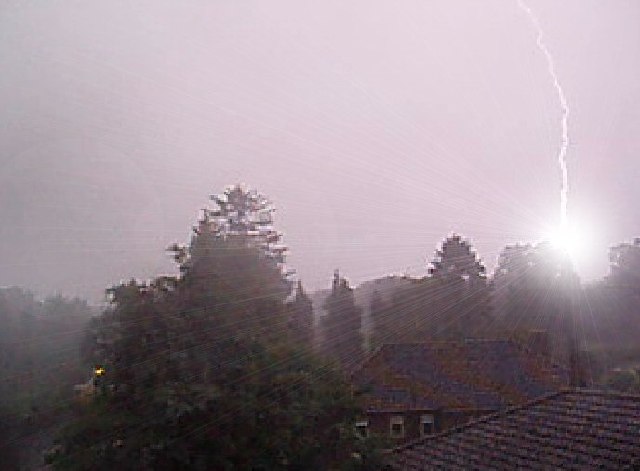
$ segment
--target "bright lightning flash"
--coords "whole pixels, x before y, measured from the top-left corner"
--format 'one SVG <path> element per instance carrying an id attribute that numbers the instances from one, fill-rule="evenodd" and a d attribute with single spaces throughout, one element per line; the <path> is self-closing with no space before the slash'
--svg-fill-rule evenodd
<path id="1" fill-rule="evenodd" d="M 572 262 L 583 262 L 588 250 L 589 245 L 584 237 L 588 233 L 570 224 L 567 216 L 568 194 L 568 171 L 566 157 L 569 141 L 568 125 L 569 107 L 562 87 L 556 73 L 553 57 L 543 40 L 543 30 L 536 16 L 523 0 L 518 0 L 519 8 L 525 12 L 532 24 L 537 34 L 536 39 L 537 46 L 544 56 L 547 63 L 547 69 L 557 93 L 562 114 L 560 122 L 561 126 L 561 140 L 557 158 L 561 174 L 560 205 L 560 226 L 556 230 L 547 232 L 545 239 L 551 242 L 555 249 L 570 258 Z"/>
<path id="2" fill-rule="evenodd" d="M 573 219 L 571 224 L 567 224 L 545 230 L 541 234 L 541 240 L 550 242 L 554 249 L 561 255 L 568 257 L 579 274 L 592 265 L 592 258 L 594 251 L 594 245 L 596 245 L 597 235 L 593 226 L 582 220 L 582 224 L 576 224 Z"/>
<path id="3" fill-rule="evenodd" d="M 545 238 L 549 240 L 554 247 L 554 248 L 567 255 L 574 261 L 581 253 L 584 245 L 577 231 L 567 225 L 563 225 L 555 231 L 549 233 Z"/>
<path id="4" fill-rule="evenodd" d="M 530 8 L 525 4 L 523 0 L 518 0 L 519 7 L 527 14 L 537 33 L 536 42 L 538 48 L 544 55 L 547 63 L 547 67 L 557 93 L 562 112 L 561 125 L 561 142 L 558 157 L 558 162 L 560 167 L 561 175 L 560 206 L 562 231 L 567 231 L 567 213 L 568 191 L 568 172 L 566 158 L 567 149 L 569 144 L 568 127 L 568 121 L 569 109 L 565 95 L 555 70 L 553 57 L 543 41 L 543 31 L 538 20 Z"/>

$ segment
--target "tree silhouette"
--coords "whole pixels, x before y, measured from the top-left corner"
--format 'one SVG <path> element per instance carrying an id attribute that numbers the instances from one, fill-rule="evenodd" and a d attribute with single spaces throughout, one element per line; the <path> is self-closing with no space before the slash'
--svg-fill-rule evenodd
<path id="1" fill-rule="evenodd" d="M 301 281 L 298 281 L 294 300 L 288 304 L 289 318 L 289 329 L 292 340 L 294 343 L 306 349 L 311 349 L 313 344 L 313 306 L 311 300 L 304 290 Z"/>
<path id="2" fill-rule="evenodd" d="M 455 337 L 478 335 L 485 331 L 490 321 L 490 294 L 486 278 L 486 271 L 484 266 L 477 257 L 470 243 L 457 234 L 453 234 L 444 240 L 429 268 L 429 273 L 434 283 L 429 286 L 426 295 L 429 300 L 432 322 L 436 329 L 436 336 Z"/>
<path id="3" fill-rule="evenodd" d="M 493 307 L 498 320 L 494 328 L 501 333 L 517 338 L 526 343 L 531 331 L 543 331 L 549 334 L 549 349 L 547 353 L 572 365 L 573 371 L 577 371 L 577 321 L 577 301 L 579 281 L 568 256 L 548 242 L 543 242 L 538 244 L 518 244 L 505 247 L 499 257 L 493 281 Z"/>
<path id="4" fill-rule="evenodd" d="M 264 198 L 235 186 L 217 200 L 221 209 L 203 213 L 188 246 L 171 248 L 182 273 L 177 277 L 160 277 L 149 283 L 129 282 L 109 290 L 111 306 L 94 324 L 93 341 L 96 361 L 104 368 L 104 389 L 62 436 L 62 448 L 54 463 L 60 469 L 220 469 L 330 469 L 338 463 L 353 462 L 352 452 L 360 446 L 349 431 L 358 409 L 344 382 L 332 369 L 318 363 L 301 344 L 309 334 L 310 304 L 300 284 L 296 299 L 287 304 L 290 283 L 283 269 L 284 251 L 273 246 L 281 237 L 271 228 L 264 228 Z"/>
<path id="5" fill-rule="evenodd" d="M 322 320 L 322 325 L 324 342 L 323 349 L 325 354 L 336 359 L 344 369 L 348 369 L 356 366 L 363 353 L 363 337 L 361 332 L 362 320 L 362 309 L 356 305 L 353 290 L 346 279 L 341 277 L 337 269 L 333 279 L 331 292 L 325 301 L 324 308 L 327 314 Z"/>
<path id="6" fill-rule="evenodd" d="M 384 344 L 393 340 L 391 333 L 393 326 L 394 320 L 390 303 L 386 302 L 378 290 L 374 290 L 370 300 L 370 313 L 372 324 L 372 333 L 370 343 L 370 349 L 374 350 Z"/>
<path id="7" fill-rule="evenodd" d="M 485 268 L 480 262 L 473 251 L 471 245 L 459 235 L 454 234 L 443 241 L 442 248 L 436 251 L 436 256 L 429 270 L 430 275 L 437 279 L 444 279 L 452 281 L 461 280 L 467 281 L 472 285 L 480 283 L 486 279 Z"/>
<path id="8" fill-rule="evenodd" d="M 633 243 L 622 243 L 616 246 L 610 248 L 609 254 L 610 268 L 610 272 L 607 277 L 608 283 L 615 286 L 627 288 L 640 294 L 640 238 L 635 238 Z"/>

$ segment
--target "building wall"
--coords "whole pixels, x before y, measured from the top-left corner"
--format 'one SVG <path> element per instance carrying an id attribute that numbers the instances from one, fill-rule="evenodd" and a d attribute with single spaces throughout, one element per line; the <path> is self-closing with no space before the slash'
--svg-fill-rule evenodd
<path id="1" fill-rule="evenodd" d="M 434 419 L 434 428 L 433 433 L 438 433 L 445 430 L 465 423 L 472 419 L 494 412 L 491 410 L 440 410 L 436 411 L 432 410 L 410 410 L 406 411 L 372 411 L 367 414 L 368 424 L 368 433 L 388 438 L 398 443 L 409 441 L 420 438 L 421 417 L 425 415 L 432 415 Z M 391 419 L 396 416 L 403 417 L 404 423 L 404 436 L 400 438 L 391 437 Z"/>

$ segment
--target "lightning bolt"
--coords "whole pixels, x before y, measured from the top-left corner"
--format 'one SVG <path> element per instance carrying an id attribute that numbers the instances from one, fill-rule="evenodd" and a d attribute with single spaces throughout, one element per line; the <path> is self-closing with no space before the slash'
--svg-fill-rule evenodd
<path id="1" fill-rule="evenodd" d="M 558 156 L 558 162 L 560 167 L 562 179 L 560 194 L 561 226 L 562 230 L 566 230 L 567 222 L 568 180 L 568 172 L 566 158 L 567 148 L 569 143 L 568 130 L 568 120 L 569 110 L 564 92 L 555 71 L 553 57 L 543 41 L 543 31 L 536 17 L 530 8 L 525 4 L 523 0 L 518 0 L 519 7 L 527 14 L 537 33 L 536 43 L 539 49 L 544 55 L 546 59 L 549 73 L 552 78 L 554 86 L 557 92 L 562 112 L 561 122 L 562 134 L 561 143 Z"/>

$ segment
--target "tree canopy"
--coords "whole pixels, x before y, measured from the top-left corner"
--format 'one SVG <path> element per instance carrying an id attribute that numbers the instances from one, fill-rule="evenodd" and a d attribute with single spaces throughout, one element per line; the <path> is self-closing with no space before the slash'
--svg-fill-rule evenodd
<path id="1" fill-rule="evenodd" d="M 632 243 L 622 243 L 612 247 L 609 252 L 610 272 L 607 277 L 607 280 L 610 284 L 621 287 L 625 287 L 640 293 L 640 238 L 635 238 Z"/>
<path id="2" fill-rule="evenodd" d="M 331 292 L 325 301 L 324 306 L 327 313 L 322 320 L 323 337 L 324 341 L 322 349 L 326 355 L 337 360 L 344 369 L 348 370 L 356 366 L 362 357 L 364 340 L 361 332 L 362 324 L 362 308 L 356 305 L 353 290 L 346 279 L 341 276 L 336 269 L 332 282 Z"/>
<path id="3" fill-rule="evenodd" d="M 429 270 L 430 275 L 437 279 L 458 279 L 467 281 L 471 284 L 476 284 L 486 279 L 485 267 L 477 258 L 470 243 L 457 234 L 453 234 L 445 239 L 442 244 L 441 248 L 436 251 L 436 255 Z"/>
<path id="4" fill-rule="evenodd" d="M 213 198 L 219 208 L 205 211 L 188 245 L 170 247 L 181 271 L 178 277 L 160 277 L 148 283 L 132 281 L 110 289 L 111 307 L 95 322 L 88 355 L 106 373 L 96 381 L 96 397 L 62 438 L 62 449 L 53 462 L 60 468 L 91 469 L 185 469 L 326 469 L 335 465 L 366 467 L 371 454 L 360 453 L 357 461 L 351 455 L 366 446 L 355 438 L 351 425 L 358 410 L 342 377 L 327 365 L 319 363 L 302 344 L 308 341 L 309 302 L 300 283 L 292 300 L 280 235 L 271 226 L 272 206 L 259 194 L 236 186 Z"/>
<path id="5" fill-rule="evenodd" d="M 457 234 L 453 234 L 445 239 L 436 254 L 429 270 L 433 283 L 429 286 L 430 310 L 432 319 L 435 323 L 436 335 L 445 337 L 474 336 L 485 330 L 487 325 L 490 321 L 490 292 L 486 277 L 486 270 L 470 243 Z"/>

